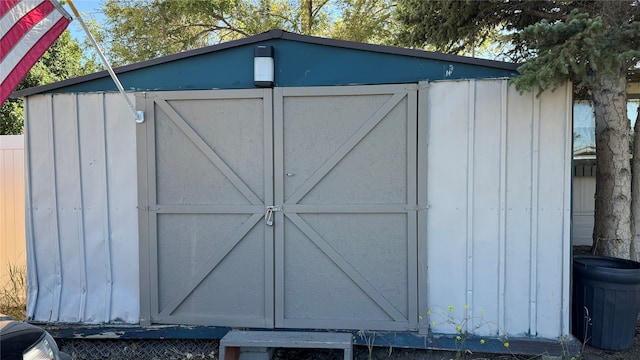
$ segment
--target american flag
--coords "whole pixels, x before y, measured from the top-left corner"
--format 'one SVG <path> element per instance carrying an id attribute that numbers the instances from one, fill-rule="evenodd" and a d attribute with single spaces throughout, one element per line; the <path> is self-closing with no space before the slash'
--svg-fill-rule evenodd
<path id="1" fill-rule="evenodd" d="M 31 68 L 61 34 L 66 28 L 71 20 L 70 15 L 54 0 L 0 0 L 0 104 L 4 102 Z"/>

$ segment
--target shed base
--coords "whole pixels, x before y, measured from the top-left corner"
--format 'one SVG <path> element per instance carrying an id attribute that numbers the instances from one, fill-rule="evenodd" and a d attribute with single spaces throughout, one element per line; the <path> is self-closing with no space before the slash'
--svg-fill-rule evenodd
<path id="1" fill-rule="evenodd" d="M 344 352 L 344 360 L 353 360 L 352 333 L 306 332 L 276 331 L 241 331 L 233 330 L 226 334 L 220 341 L 220 360 L 238 360 L 238 353 L 236 349 L 263 347 L 270 348 L 331 348 L 342 349 Z M 244 359 L 241 355 L 239 358 Z"/>
<path id="2" fill-rule="evenodd" d="M 133 325 L 98 325 L 76 324 L 42 324 L 34 323 L 48 330 L 56 339 L 138 340 L 181 339 L 201 340 L 222 339 L 231 329 L 227 327 L 156 325 L 145 327 Z M 548 339 L 533 337 L 508 337 L 509 346 L 505 347 L 503 339 L 471 336 L 465 339 L 464 348 L 475 353 L 495 353 L 525 355 L 535 355 L 546 354 L 552 356 L 576 356 L 580 353 L 581 343 L 572 336 L 567 336 L 560 339 Z M 367 331 L 353 331 L 353 345 L 432 350 L 459 351 L 460 344 L 453 335 L 443 335 L 435 334 L 423 335 L 416 332 L 389 332 Z"/>

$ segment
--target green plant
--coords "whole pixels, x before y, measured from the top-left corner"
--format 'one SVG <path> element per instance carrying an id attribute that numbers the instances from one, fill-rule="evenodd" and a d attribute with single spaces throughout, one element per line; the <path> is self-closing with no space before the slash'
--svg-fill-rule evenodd
<path id="1" fill-rule="evenodd" d="M 362 329 L 358 331 L 357 335 L 364 339 L 367 347 L 368 353 L 368 360 L 372 360 L 373 358 L 373 349 L 375 342 L 376 332 L 372 331 L 368 332 Z M 391 349 L 390 347 L 389 354 L 391 354 Z M 366 334 L 368 333 L 369 335 Z"/>
<path id="2" fill-rule="evenodd" d="M 428 309 L 426 315 L 431 331 L 435 326 L 445 324 L 451 327 L 455 332 L 455 340 L 456 348 L 454 357 L 449 360 L 458 360 L 463 359 L 468 355 L 473 355 L 467 346 L 468 341 L 481 329 L 488 328 L 488 333 L 494 332 L 490 323 L 486 322 L 484 319 L 485 310 L 480 310 L 480 316 L 474 316 L 469 306 L 465 304 L 464 311 L 464 316 L 460 319 L 456 318 L 455 310 L 454 306 L 450 305 L 445 309 L 437 306 Z M 507 338 L 503 336 L 502 341 L 504 347 L 509 348 L 509 343 Z M 482 346 L 485 342 L 485 339 L 480 338 L 479 342 Z M 424 316 L 420 316 L 421 321 Z"/>
<path id="3" fill-rule="evenodd" d="M 580 352 L 581 353 L 576 356 L 575 356 L 571 354 L 567 344 L 570 336 L 564 336 L 560 339 L 560 343 L 562 347 L 563 351 L 563 353 L 561 357 L 563 360 L 578 360 L 582 358 L 582 356 L 584 349 L 584 342 L 582 348 Z"/>
<path id="4" fill-rule="evenodd" d="M 588 334 L 589 326 L 591 324 L 591 320 L 592 320 L 589 314 L 589 309 L 585 306 L 584 308 L 585 312 L 584 319 L 585 317 L 584 332 L 584 338 L 582 342 L 582 346 L 580 352 L 580 359 L 584 353 L 586 344 L 589 342 L 590 338 Z"/>
<path id="5" fill-rule="evenodd" d="M 26 266 L 7 263 L 8 274 L 5 279 L 2 279 L 0 293 L 0 313 L 10 316 L 17 320 L 21 321 L 26 319 L 26 292 L 27 288 L 26 275 Z"/>

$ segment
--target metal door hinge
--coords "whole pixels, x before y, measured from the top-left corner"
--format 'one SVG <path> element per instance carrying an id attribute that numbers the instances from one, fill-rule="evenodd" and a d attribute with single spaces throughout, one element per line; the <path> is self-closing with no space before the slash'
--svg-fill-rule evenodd
<path id="1" fill-rule="evenodd" d="M 136 115 L 135 122 L 139 124 L 144 123 L 145 119 L 144 116 L 144 112 L 142 111 L 136 111 L 135 114 Z"/>

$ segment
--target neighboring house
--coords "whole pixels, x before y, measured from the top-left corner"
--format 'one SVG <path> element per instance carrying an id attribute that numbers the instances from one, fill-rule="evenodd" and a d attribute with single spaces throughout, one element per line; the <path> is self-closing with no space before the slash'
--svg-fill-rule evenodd
<path id="1" fill-rule="evenodd" d="M 573 158 L 574 164 L 573 177 L 572 239 L 573 245 L 591 246 L 593 242 L 594 207 L 595 203 L 594 199 L 596 182 L 595 177 L 595 159 L 596 155 L 595 146 L 595 123 L 593 109 L 588 101 L 575 100 L 573 114 L 574 128 L 574 143 Z M 640 81 L 632 81 L 628 87 L 628 98 L 627 115 L 630 120 L 632 130 L 635 123 L 640 105 Z"/>
<path id="2" fill-rule="evenodd" d="M 569 84 L 552 92 L 519 94 L 507 81 L 518 73 L 514 64 L 304 36 L 275 30 L 257 36 L 118 68 L 119 78 L 145 119 L 139 124 L 105 72 L 17 92 L 25 98 L 26 124 L 29 290 L 28 311 L 31 321 L 73 324 L 76 335 L 93 323 L 111 327 L 103 334 L 158 334 L 156 325 L 189 325 L 215 337 L 231 328 L 376 330 L 376 344 L 425 348 L 456 348 L 455 329 L 438 309 L 443 309 L 475 336 L 489 339 L 482 351 L 503 351 L 501 339 L 508 337 L 513 352 L 545 351 L 561 353 L 564 337 L 570 333 L 572 91 Z M 273 46 L 275 66 L 273 87 L 254 86 L 254 52 L 257 46 Z M 480 350 L 480 341 L 468 342 L 469 349 Z"/>

